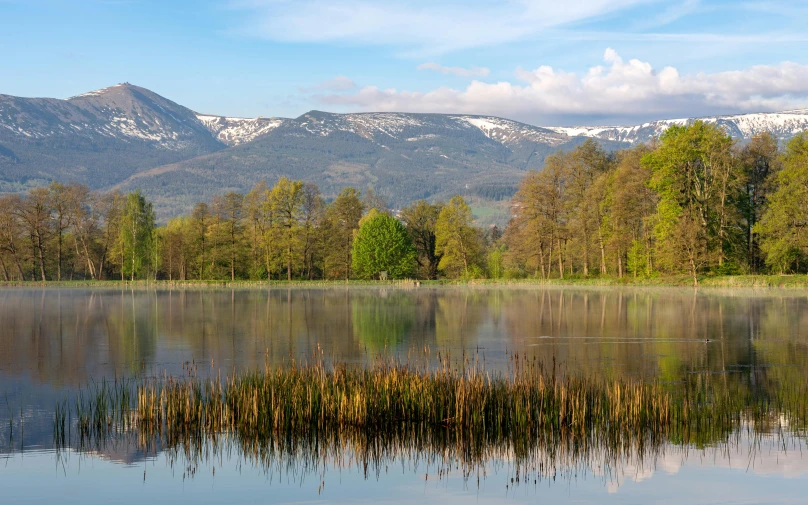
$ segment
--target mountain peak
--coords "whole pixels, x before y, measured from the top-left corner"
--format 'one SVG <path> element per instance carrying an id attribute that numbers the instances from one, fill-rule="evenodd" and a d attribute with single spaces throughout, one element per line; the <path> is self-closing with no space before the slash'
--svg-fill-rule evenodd
<path id="1" fill-rule="evenodd" d="M 191 111 L 149 90 L 126 82 L 65 100 L 40 98 L 0 97 L 0 146 L 6 154 L 0 157 L 0 192 L 5 180 L 24 180 L 34 174 L 45 183 L 51 180 L 74 180 L 98 185 L 115 180 L 115 172 L 130 173 L 135 170 L 217 151 L 224 148 Z M 30 174 L 22 164 L 9 165 L 3 160 L 22 160 L 28 158 Z"/>
<path id="2" fill-rule="evenodd" d="M 111 94 L 111 93 L 130 92 L 134 89 L 149 91 L 144 88 L 141 88 L 126 82 L 125 83 L 121 83 L 111 86 L 84 93 L 68 98 L 68 100 L 72 100 L 82 98 L 96 97 Z"/>

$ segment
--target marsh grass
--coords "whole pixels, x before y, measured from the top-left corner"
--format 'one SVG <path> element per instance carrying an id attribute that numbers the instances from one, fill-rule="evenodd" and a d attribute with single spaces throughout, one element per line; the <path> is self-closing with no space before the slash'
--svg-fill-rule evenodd
<path id="1" fill-rule="evenodd" d="M 318 468 L 325 460 L 342 462 L 346 457 L 366 471 L 378 472 L 388 461 L 403 456 L 442 464 L 440 473 L 453 468 L 469 478 L 492 460 L 511 460 L 523 478 L 555 475 L 559 468 L 573 469 L 585 466 L 608 468 L 618 461 L 641 462 L 669 445 L 702 448 L 717 444 L 731 444 L 742 436 L 805 434 L 808 394 L 804 383 L 757 390 L 724 374 L 688 373 L 682 381 L 668 384 L 566 374 L 553 365 L 512 355 L 507 372 L 489 373 L 477 355 L 456 360 L 441 355 L 436 363 L 413 363 L 384 358 L 367 367 L 324 362 L 319 356 L 308 363 L 295 363 L 227 376 L 199 379 L 193 371 L 181 378 L 165 376 L 137 381 L 101 382 L 76 395 L 73 411 L 66 402 L 56 407 L 53 438 L 57 446 L 69 443 L 73 412 L 79 447 L 97 448 L 106 441 L 121 436 L 136 436 L 139 449 L 152 453 L 160 449 L 195 462 L 227 447 L 265 468 Z"/>

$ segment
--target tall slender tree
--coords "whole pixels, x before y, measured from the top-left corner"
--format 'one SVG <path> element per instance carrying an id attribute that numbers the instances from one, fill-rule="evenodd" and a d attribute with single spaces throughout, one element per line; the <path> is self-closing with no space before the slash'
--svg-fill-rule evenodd
<path id="1" fill-rule="evenodd" d="M 760 222 L 775 180 L 775 175 L 779 170 L 781 165 L 777 139 L 769 132 L 764 132 L 754 136 L 743 148 L 740 153 L 740 161 L 744 170 L 745 196 L 741 210 L 745 219 L 745 227 L 747 259 L 751 270 L 757 274 L 765 265 L 764 257 L 760 247 L 760 238 L 754 227 Z"/>
<path id="2" fill-rule="evenodd" d="M 69 188 L 63 184 L 58 182 L 52 182 L 48 188 L 48 205 L 51 210 L 52 214 L 54 232 L 56 236 L 56 249 L 57 255 L 56 260 L 57 280 L 61 282 L 64 253 L 64 236 L 65 232 L 72 224 L 72 215 L 70 211 Z"/>
<path id="3" fill-rule="evenodd" d="M 292 267 L 299 259 L 302 246 L 299 234 L 300 225 L 299 221 L 302 216 L 302 207 L 304 194 L 302 181 L 292 181 L 283 176 L 271 190 L 270 197 L 275 217 L 275 222 L 279 230 L 278 234 L 283 252 L 283 260 L 286 268 L 287 280 L 292 280 Z"/>
<path id="4" fill-rule="evenodd" d="M 121 266 L 123 275 L 127 275 L 133 280 L 154 271 L 155 265 L 155 216 L 152 206 L 139 191 L 127 194 L 126 203 L 121 218 L 120 241 L 119 246 L 123 262 Z"/>
<path id="5" fill-rule="evenodd" d="M 42 281 L 46 281 L 46 248 L 53 231 L 51 216 L 50 197 L 47 188 L 33 188 L 28 194 L 14 209 L 15 213 L 21 220 L 25 228 L 26 233 L 30 238 L 33 258 L 39 270 L 39 276 Z"/>
<path id="6" fill-rule="evenodd" d="M 478 275 L 481 271 L 479 265 L 481 249 L 480 237 L 473 225 L 473 217 L 471 209 L 461 196 L 454 196 L 442 209 L 436 222 L 436 253 L 442 256 L 439 268 L 454 277 L 468 277 Z"/>
<path id="7" fill-rule="evenodd" d="M 358 228 L 364 209 L 359 192 L 353 188 L 344 188 L 337 197 L 326 209 L 323 230 L 323 234 L 325 238 L 325 265 L 329 277 L 342 277 L 347 280 L 351 277 L 352 269 L 352 247 L 355 232 Z"/>

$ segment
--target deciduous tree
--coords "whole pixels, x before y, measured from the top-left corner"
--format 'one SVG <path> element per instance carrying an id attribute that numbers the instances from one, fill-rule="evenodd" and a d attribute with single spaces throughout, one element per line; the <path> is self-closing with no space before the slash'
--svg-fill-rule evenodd
<path id="1" fill-rule="evenodd" d="M 455 196 L 444 206 L 437 219 L 435 232 L 436 238 L 436 253 L 442 256 L 438 267 L 452 277 L 467 277 L 476 276 L 482 272 L 479 266 L 481 248 L 480 237 L 473 225 L 473 216 L 469 206 L 461 196 Z"/>
<path id="2" fill-rule="evenodd" d="M 808 256 L 808 133 L 803 133 L 790 141 L 782 160 L 782 170 L 771 176 L 774 190 L 769 197 L 768 206 L 760 221 L 755 227 L 755 232 L 761 234 L 761 248 L 767 256 L 767 263 L 780 272 L 805 269 Z"/>
<path id="3" fill-rule="evenodd" d="M 444 206 L 442 202 L 431 204 L 424 200 L 420 200 L 401 210 L 401 218 L 405 224 L 417 253 L 417 261 L 422 278 L 431 279 L 436 279 L 438 274 L 438 266 L 442 256 L 436 252 L 436 226 L 439 215 Z"/>
<path id="4" fill-rule="evenodd" d="M 399 279 L 409 277 L 413 274 L 416 260 L 416 253 L 409 235 L 403 224 L 398 219 L 373 209 L 362 219 L 353 244 L 352 253 L 353 269 L 356 276 L 363 279 L 380 279 L 380 272 L 386 272 L 391 279 Z"/>
<path id="5" fill-rule="evenodd" d="M 119 239 L 119 246 L 121 253 L 122 263 L 121 267 L 123 275 L 128 276 L 133 280 L 146 274 L 155 267 L 156 250 L 155 245 L 155 216 L 152 206 L 139 191 L 127 195 L 126 202 L 121 218 L 121 225 Z"/>

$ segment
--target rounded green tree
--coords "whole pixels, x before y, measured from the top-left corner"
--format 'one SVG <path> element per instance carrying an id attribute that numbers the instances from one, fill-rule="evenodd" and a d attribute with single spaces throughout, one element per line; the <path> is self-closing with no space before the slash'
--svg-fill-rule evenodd
<path id="1" fill-rule="evenodd" d="M 390 279 L 403 278 L 413 275 L 416 259 L 416 252 L 405 226 L 395 218 L 389 215 L 380 213 L 374 209 L 361 221 L 360 226 L 353 243 L 352 253 L 353 259 L 353 269 L 356 276 L 362 279 L 379 279 L 384 271 Z"/>

